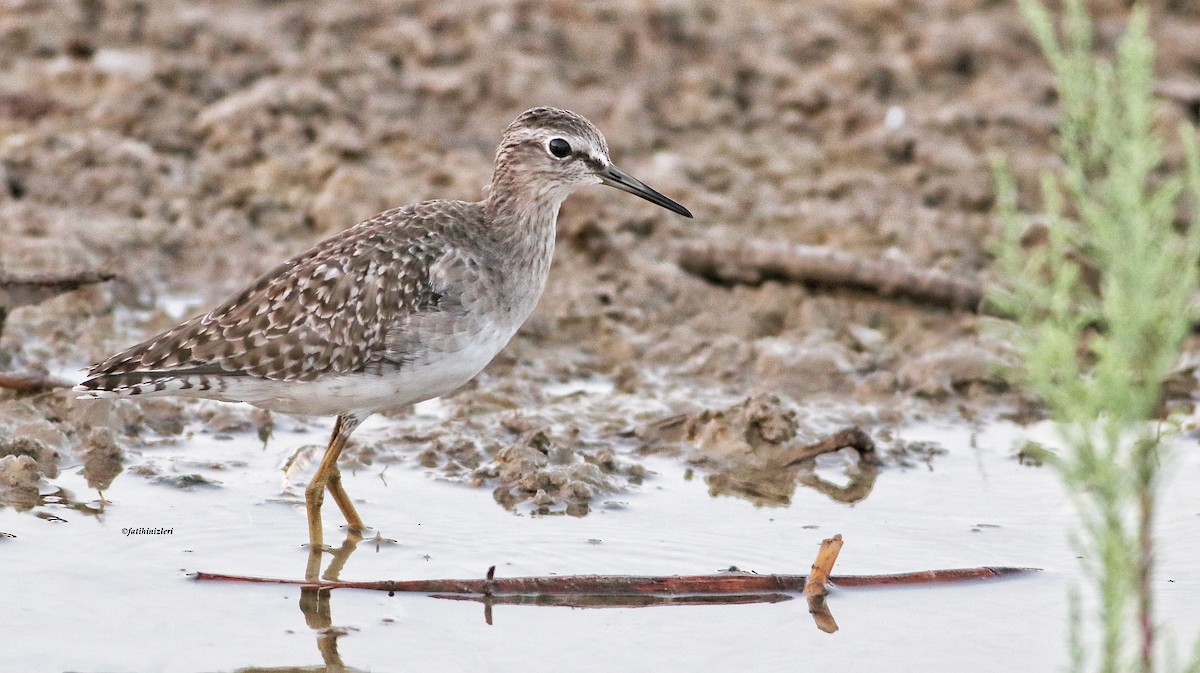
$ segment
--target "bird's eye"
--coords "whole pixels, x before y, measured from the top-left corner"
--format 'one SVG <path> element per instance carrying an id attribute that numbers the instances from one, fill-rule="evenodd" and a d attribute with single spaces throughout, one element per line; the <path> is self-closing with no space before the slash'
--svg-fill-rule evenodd
<path id="1" fill-rule="evenodd" d="M 571 146 L 567 141 L 561 138 L 555 138 L 550 140 L 547 146 L 549 151 L 553 156 L 561 159 L 568 157 L 571 153 Z"/>

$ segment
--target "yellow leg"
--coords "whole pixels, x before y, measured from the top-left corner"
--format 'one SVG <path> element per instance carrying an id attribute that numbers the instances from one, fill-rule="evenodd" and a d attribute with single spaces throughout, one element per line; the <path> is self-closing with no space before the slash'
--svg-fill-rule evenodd
<path id="1" fill-rule="evenodd" d="M 346 414 L 338 417 L 331 437 L 323 458 L 305 492 L 311 553 L 318 554 L 323 548 L 323 532 L 321 515 L 324 493 L 327 488 L 342 512 L 352 530 L 360 531 L 365 527 L 341 484 L 341 477 L 337 465 L 338 458 L 350 435 L 364 417 Z"/>
<path id="2" fill-rule="evenodd" d="M 306 488 L 305 495 L 309 532 L 310 550 L 318 555 L 323 546 L 323 533 L 321 517 L 321 507 L 323 503 L 326 484 L 328 475 L 323 471 L 325 464 L 324 459 Z M 327 458 L 334 449 L 332 440 L 326 452 Z"/>
<path id="3" fill-rule="evenodd" d="M 361 533 L 366 527 L 345 490 L 342 484 L 340 470 L 335 466 L 333 470 L 328 476 L 327 487 L 329 493 L 338 506 L 347 522 L 349 531 Z"/>

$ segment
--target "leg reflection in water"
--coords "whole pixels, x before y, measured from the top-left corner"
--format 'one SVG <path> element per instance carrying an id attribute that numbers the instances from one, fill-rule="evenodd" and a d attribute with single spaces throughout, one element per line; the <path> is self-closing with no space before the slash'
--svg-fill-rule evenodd
<path id="1" fill-rule="evenodd" d="M 337 650 L 337 639 L 345 634 L 344 630 L 333 626 L 331 616 L 331 590 L 305 586 L 301 591 L 299 605 L 308 627 L 317 632 L 317 646 L 324 662 L 324 671 L 331 673 L 341 673 L 355 670 L 344 665 Z M 320 577 L 325 580 L 336 581 L 349 558 L 363 538 L 359 531 L 351 529 L 341 546 L 331 551 L 332 559 L 327 569 Z M 306 580 L 316 580 L 321 569 L 322 555 L 327 552 L 311 548 L 305 575 Z"/>

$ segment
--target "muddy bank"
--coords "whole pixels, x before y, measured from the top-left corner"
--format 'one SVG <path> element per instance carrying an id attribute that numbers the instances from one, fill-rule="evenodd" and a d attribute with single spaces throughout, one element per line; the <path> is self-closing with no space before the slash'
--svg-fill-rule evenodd
<path id="1" fill-rule="evenodd" d="M 118 280 L 11 311 L 0 342 L 4 367 L 68 373 L 211 305 L 279 260 L 386 207 L 434 197 L 476 199 L 487 182 L 498 134 L 519 111 L 542 103 L 583 112 L 605 131 L 616 163 L 691 208 L 697 219 L 689 222 L 602 189 L 586 190 L 564 204 L 551 283 L 534 317 L 480 379 L 443 401 L 436 415 L 389 414 L 383 439 L 357 442 L 355 460 L 407 457 L 446 476 L 488 486 L 501 503 L 577 513 L 646 478 L 638 456 L 663 452 L 691 462 L 727 489 L 764 503 L 784 502 L 802 476 L 764 469 L 771 454 L 849 424 L 862 425 L 887 446 L 890 428 L 934 415 L 966 418 L 1028 408 L 997 373 L 1012 357 L 977 317 L 849 292 L 769 282 L 754 287 L 720 287 L 679 269 L 672 254 L 680 240 L 754 238 L 828 246 L 970 277 L 987 276 L 994 225 L 988 151 L 1003 151 L 1025 187 L 1053 165 L 1055 119 L 1053 83 L 1012 3 L 958 0 L 916 0 L 900 3 L 620 3 L 593 7 L 558 1 L 505 3 L 375 2 L 320 6 L 293 2 L 34 2 L 11 3 L 0 25 L 0 255 L 3 266 L 113 271 Z M 30 396 L 0 391 L 0 426 L 5 437 L 31 437 L 61 458 L 24 446 L 3 454 L 9 493 L 47 483 L 63 456 L 123 455 L 126 468 L 136 468 L 138 447 L 200 432 L 269 434 L 270 417 L 219 405 L 176 401 L 82 405 L 61 392 Z M 1200 101 L 1200 55 L 1194 48 L 1200 10 L 1174 2 L 1155 14 L 1163 125 L 1196 119 Z M 1101 3 L 1101 45 L 1110 45 L 1125 14 L 1119 3 Z"/>

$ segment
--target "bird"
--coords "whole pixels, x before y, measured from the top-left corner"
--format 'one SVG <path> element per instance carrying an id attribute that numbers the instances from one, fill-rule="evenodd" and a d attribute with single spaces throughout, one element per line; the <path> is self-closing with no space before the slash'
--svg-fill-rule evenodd
<path id="1" fill-rule="evenodd" d="M 351 434 L 368 417 L 385 408 L 410 405 L 450 393 L 475 377 L 507 344 L 534 309 L 546 285 L 555 246 L 556 222 L 561 203 L 576 189 L 598 183 L 624 191 L 690 219 L 691 211 L 613 165 L 605 138 L 594 124 L 577 113 L 553 107 L 535 107 L 520 114 L 504 131 L 496 153 L 492 179 L 481 201 L 433 200 L 391 209 L 339 232 L 267 271 L 222 304 L 89 367 L 85 380 L 74 388 L 79 398 L 136 398 L 169 395 L 244 403 L 279 413 L 337 417 L 323 456 L 304 492 L 311 550 L 324 549 L 321 507 L 327 490 L 353 533 L 367 529 L 344 487 L 337 461 Z"/>

